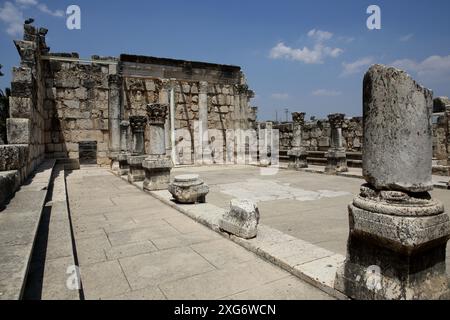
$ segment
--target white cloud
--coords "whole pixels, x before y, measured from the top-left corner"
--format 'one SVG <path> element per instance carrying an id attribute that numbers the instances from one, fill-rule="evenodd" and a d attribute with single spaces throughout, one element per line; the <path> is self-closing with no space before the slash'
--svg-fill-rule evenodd
<path id="1" fill-rule="evenodd" d="M 8 1 L 4 3 L 3 7 L 0 7 L 0 21 L 6 24 L 6 31 L 9 35 L 14 36 L 19 36 L 23 31 L 23 24 L 25 20 L 24 17 L 23 10 L 28 9 L 36 8 L 40 11 L 46 14 L 56 17 L 64 17 L 64 11 L 60 10 L 50 10 L 46 4 L 40 3 L 36 0 L 15 0 L 15 3 Z"/>
<path id="2" fill-rule="evenodd" d="M 400 40 L 402 42 L 407 42 L 411 40 L 414 36 L 414 34 L 410 33 L 412 34 L 408 34 L 401 37 Z"/>
<path id="3" fill-rule="evenodd" d="M 312 92 L 312 95 L 316 96 L 331 97 L 339 96 L 343 93 L 342 92 L 334 90 L 320 89 L 319 89 Z"/>
<path id="4" fill-rule="evenodd" d="M 365 57 L 350 63 L 342 62 L 343 70 L 341 74 L 341 77 L 360 73 L 365 70 L 363 69 L 373 64 L 374 59 L 371 57 Z"/>
<path id="5" fill-rule="evenodd" d="M 402 59 L 392 62 L 392 65 L 401 69 L 404 69 L 409 72 L 414 72 L 419 76 L 423 78 L 432 78 L 439 79 L 443 77 L 450 76 L 450 55 L 444 56 L 435 55 L 427 58 L 422 61 L 418 61 L 410 59 Z"/>
<path id="6" fill-rule="evenodd" d="M 311 38 L 315 39 L 316 41 L 321 42 L 331 39 L 333 36 L 334 35 L 330 32 L 319 30 L 313 29 L 308 32 L 308 36 Z"/>
<path id="7" fill-rule="evenodd" d="M 53 11 L 48 8 L 47 5 L 43 4 L 38 4 L 37 6 L 40 11 L 47 14 L 57 17 L 62 17 L 64 16 L 64 12 L 61 10 L 55 10 Z"/>
<path id="8" fill-rule="evenodd" d="M 36 5 L 38 4 L 37 0 L 15 0 L 15 1 L 18 5 L 29 6 Z"/>
<path id="9" fill-rule="evenodd" d="M 323 43 L 332 38 L 333 34 L 329 32 L 313 29 L 308 32 L 308 37 L 314 40 L 314 46 L 311 48 L 306 47 L 300 48 L 293 48 L 286 45 L 282 42 L 280 42 L 270 50 L 270 58 L 275 59 L 285 59 L 299 61 L 309 64 L 322 64 L 327 57 L 335 58 L 342 54 L 343 50 L 339 48 L 333 48 L 327 46 Z"/>
<path id="10" fill-rule="evenodd" d="M 22 13 L 13 3 L 9 2 L 5 2 L 3 6 L 4 7 L 0 7 L 0 20 L 7 25 L 6 31 L 9 35 L 14 36 L 20 35 L 23 30 L 23 26 L 24 18 Z"/>
<path id="11" fill-rule="evenodd" d="M 271 96 L 272 99 L 277 100 L 288 100 L 290 98 L 289 94 L 285 93 L 273 93 Z"/>

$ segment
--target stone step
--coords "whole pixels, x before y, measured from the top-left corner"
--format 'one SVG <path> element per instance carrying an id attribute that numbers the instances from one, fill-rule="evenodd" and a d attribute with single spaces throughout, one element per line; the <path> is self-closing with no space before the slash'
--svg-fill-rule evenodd
<path id="1" fill-rule="evenodd" d="M 48 188 L 55 163 L 55 160 L 46 160 L 39 167 L 25 182 L 16 193 L 4 210 L 0 212 L 0 300 L 17 300 L 22 298 L 23 293 L 38 228 L 44 206 Z"/>

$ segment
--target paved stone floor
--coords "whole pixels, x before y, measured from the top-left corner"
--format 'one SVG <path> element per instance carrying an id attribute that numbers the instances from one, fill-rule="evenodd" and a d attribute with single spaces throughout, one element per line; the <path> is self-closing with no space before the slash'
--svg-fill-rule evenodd
<path id="1" fill-rule="evenodd" d="M 86 299 L 305 299 L 332 299 L 328 295 L 269 263 L 171 208 L 103 169 L 85 168 L 67 175 L 67 189 L 84 294 Z M 223 171 L 217 168 L 204 168 L 201 174 L 207 181 L 225 183 L 239 181 L 239 174 L 245 174 L 242 179 L 254 177 L 259 179 L 254 168 Z M 233 196 L 213 191 L 208 201 L 225 203 Z M 276 208 L 276 201 L 269 202 L 262 209 L 265 221 L 270 217 L 265 213 L 275 209 L 274 217 L 283 213 Z M 287 207 L 292 206 L 285 216 L 292 220 L 289 212 L 295 211 L 296 200 L 284 200 Z M 324 198 L 325 201 L 343 201 L 344 196 L 334 198 Z M 185 169 L 174 172 L 179 173 Z"/>
<path id="2" fill-rule="evenodd" d="M 331 176 L 323 174 L 292 171 L 281 169 L 275 175 L 267 176 L 261 175 L 260 168 L 247 166 L 228 166 L 222 167 L 213 166 L 209 167 L 184 167 L 172 169 L 172 175 L 191 173 L 197 173 L 210 187 L 210 192 L 207 197 L 207 202 L 223 208 L 229 208 L 229 201 L 234 198 L 250 198 L 258 202 L 262 223 L 280 231 L 328 250 L 344 255 L 346 254 L 346 244 L 348 233 L 348 213 L 347 206 L 352 200 L 355 194 L 359 193 L 360 186 L 365 180 L 349 177 Z M 450 213 L 450 190 L 436 189 L 432 193 L 433 197 L 442 201 Z M 447 249 L 447 270 L 450 271 L 450 245 Z"/>

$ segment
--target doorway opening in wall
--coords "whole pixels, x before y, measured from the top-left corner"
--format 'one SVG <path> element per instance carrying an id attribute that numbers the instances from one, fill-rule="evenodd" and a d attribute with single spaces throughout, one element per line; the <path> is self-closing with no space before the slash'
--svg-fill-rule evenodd
<path id="1" fill-rule="evenodd" d="M 97 141 L 81 141 L 83 142 L 79 142 L 79 159 L 80 165 L 84 165 L 88 164 L 93 165 L 97 164 Z"/>

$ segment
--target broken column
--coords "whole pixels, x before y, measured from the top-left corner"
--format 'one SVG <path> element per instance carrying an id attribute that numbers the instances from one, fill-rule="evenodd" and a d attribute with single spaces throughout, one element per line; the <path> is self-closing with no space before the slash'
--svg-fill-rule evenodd
<path id="1" fill-rule="evenodd" d="M 169 191 L 177 202 L 186 204 L 199 202 L 200 203 L 206 203 L 206 196 L 209 191 L 209 187 L 200 179 L 198 175 L 194 174 L 187 174 L 175 177 L 173 182 L 170 184 L 168 189 Z"/>
<path id="2" fill-rule="evenodd" d="M 113 74 L 108 76 L 109 84 L 109 91 L 108 98 L 109 104 L 108 108 L 109 124 L 109 157 L 111 161 L 111 168 L 114 172 L 119 170 L 119 162 L 118 157 L 120 150 L 120 121 L 121 99 L 120 94 L 121 90 L 122 78 L 118 74 Z"/>
<path id="3" fill-rule="evenodd" d="M 119 166 L 118 174 L 121 176 L 122 175 L 127 175 L 129 171 L 129 166 L 127 160 L 127 159 L 130 154 L 128 150 L 128 133 L 130 124 L 128 120 L 124 120 L 120 122 L 120 130 L 121 134 L 120 139 L 120 148 L 121 150 L 118 156 Z"/>
<path id="4" fill-rule="evenodd" d="M 346 151 L 343 143 L 342 126 L 344 121 L 345 115 L 337 113 L 339 114 L 332 114 L 328 116 L 331 128 L 331 144 L 330 148 L 326 154 L 327 161 L 327 165 L 325 169 L 325 173 L 334 174 L 338 172 L 346 172 L 348 171 L 346 155 Z"/>
<path id="5" fill-rule="evenodd" d="M 146 116 L 130 116 L 129 120 L 132 134 L 132 149 L 131 154 L 127 156 L 127 161 L 129 166 L 128 179 L 129 182 L 143 181 L 145 177 L 145 172 L 142 166 L 142 162 L 146 157 L 145 155 L 144 134 L 146 123 Z"/>
<path id="6" fill-rule="evenodd" d="M 289 163 L 288 168 L 291 169 L 298 170 L 302 168 L 308 168 L 307 161 L 307 153 L 306 149 L 302 145 L 302 134 L 303 128 L 305 121 L 304 122 L 305 113 L 292 112 L 293 126 L 293 131 L 292 148 L 288 152 L 289 159 Z"/>
<path id="7" fill-rule="evenodd" d="M 165 124 L 168 111 L 168 105 L 164 104 L 149 104 L 147 107 L 147 114 L 149 123 L 150 143 L 150 148 L 148 157 L 146 157 L 142 164 L 145 171 L 144 189 L 150 191 L 167 189 L 170 182 L 170 172 L 173 165 L 170 156 L 166 154 L 165 137 Z"/>
<path id="8" fill-rule="evenodd" d="M 260 218 L 260 214 L 258 208 L 256 204 L 249 200 L 243 200 L 233 199 L 230 203 L 230 210 L 226 212 L 219 222 L 219 227 L 221 230 L 234 235 L 241 238 L 247 239 L 251 239 L 257 237 L 257 227 L 259 223 Z"/>
<path id="9" fill-rule="evenodd" d="M 446 246 L 450 233 L 450 225 L 449 218 L 440 202 L 431 198 L 429 193 L 433 188 L 431 172 L 432 154 L 432 129 L 431 125 L 432 103 L 432 92 L 420 86 L 408 75 L 400 70 L 379 65 L 371 66 L 364 78 L 364 101 L 363 105 L 364 129 L 363 175 L 367 183 L 361 187 L 361 191 L 349 206 L 350 231 L 348 240 L 346 261 L 337 274 L 335 288 L 350 297 L 356 299 L 436 299 L 448 297 L 449 285 L 446 273 Z"/>

